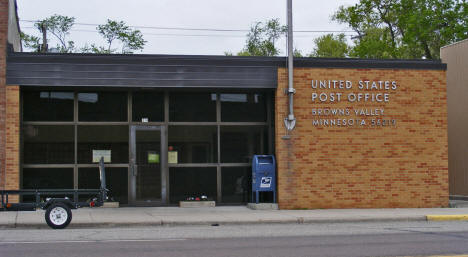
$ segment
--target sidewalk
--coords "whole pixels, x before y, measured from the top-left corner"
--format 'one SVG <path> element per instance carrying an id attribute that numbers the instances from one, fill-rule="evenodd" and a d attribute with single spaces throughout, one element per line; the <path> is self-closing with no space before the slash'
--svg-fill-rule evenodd
<path id="1" fill-rule="evenodd" d="M 373 222 L 396 221 L 412 221 L 468 219 L 468 208 L 432 208 L 410 209 L 342 209 L 298 210 L 251 210 L 243 206 L 232 206 L 228 207 L 200 208 L 160 207 L 135 207 L 113 208 L 83 208 L 72 211 L 73 218 L 69 228 L 87 227 L 85 228 L 106 227 L 139 226 L 153 226 L 170 225 L 174 226 L 191 225 L 261 224 L 276 223 L 318 223 L 341 222 Z M 40 210 L 33 212 L 0 212 L 0 228 L 48 228 L 44 219 L 44 211 Z"/>

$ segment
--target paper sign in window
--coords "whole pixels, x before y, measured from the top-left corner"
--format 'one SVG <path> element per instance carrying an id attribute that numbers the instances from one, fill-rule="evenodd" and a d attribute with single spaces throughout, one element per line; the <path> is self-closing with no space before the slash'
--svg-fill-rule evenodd
<path id="1" fill-rule="evenodd" d="M 160 155 L 154 151 L 148 151 L 148 164 L 156 164 L 160 163 Z"/>
<path id="2" fill-rule="evenodd" d="M 177 164 L 178 162 L 178 152 L 176 151 L 168 151 L 168 163 L 173 164 Z"/>
<path id="3" fill-rule="evenodd" d="M 92 150 L 92 162 L 94 163 L 98 163 L 100 160 L 103 156 L 105 164 L 106 163 L 110 163 L 111 161 L 111 150 Z"/>

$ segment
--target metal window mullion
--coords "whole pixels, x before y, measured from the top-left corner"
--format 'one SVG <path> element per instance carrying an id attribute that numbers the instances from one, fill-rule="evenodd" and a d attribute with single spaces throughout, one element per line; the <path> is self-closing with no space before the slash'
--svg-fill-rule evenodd
<path id="1" fill-rule="evenodd" d="M 204 168 L 211 168 L 219 166 L 219 164 L 217 163 L 180 163 L 176 164 L 172 163 L 174 164 L 169 164 L 167 165 L 171 168 L 188 168 L 192 167 L 193 168 L 197 167 Z"/>
<path id="2" fill-rule="evenodd" d="M 27 121 L 22 123 L 24 124 L 22 125 L 31 125 L 35 126 L 46 125 L 73 125 L 76 123 L 73 121 L 68 122 L 46 121 Z"/>
<path id="3" fill-rule="evenodd" d="M 77 164 L 78 162 L 78 112 L 78 92 L 75 91 L 74 94 L 74 120 L 73 118 L 74 123 L 73 128 L 74 126 L 74 166 L 73 170 L 74 178 L 74 188 L 78 190 L 78 179 L 79 177 Z"/>
<path id="4" fill-rule="evenodd" d="M 104 125 L 128 125 L 128 122 L 120 122 L 112 121 L 108 122 L 104 121 L 87 121 L 83 122 L 77 122 L 78 125 L 91 125 L 89 126 L 95 125 L 99 126 Z"/>
<path id="5" fill-rule="evenodd" d="M 168 122 L 168 125 L 171 126 L 215 126 L 219 124 L 218 122 Z"/>
<path id="6" fill-rule="evenodd" d="M 133 92 L 129 90 L 128 92 L 127 90 L 127 121 L 128 123 L 132 123 L 133 121 L 133 111 L 132 113 L 133 105 L 133 97 L 132 99 L 133 94 L 132 94 Z"/>
<path id="7" fill-rule="evenodd" d="M 218 164 L 217 166 L 217 202 L 222 202 L 222 179 L 221 168 Z"/>
<path id="8" fill-rule="evenodd" d="M 169 123 L 169 93 L 166 89 L 166 91 L 164 91 L 164 124 L 165 122 L 167 126 L 167 123 Z"/>
<path id="9" fill-rule="evenodd" d="M 219 165 L 222 167 L 247 167 L 252 165 L 249 163 L 223 163 Z"/>
<path id="10" fill-rule="evenodd" d="M 23 167 L 26 168 L 72 168 L 76 165 L 72 164 L 23 164 Z"/>
<path id="11" fill-rule="evenodd" d="M 81 164 L 77 164 L 76 166 L 79 168 L 98 168 L 99 166 L 99 164 L 89 163 L 85 163 Z M 129 166 L 130 165 L 125 163 L 117 164 L 112 164 L 106 163 L 105 166 L 107 168 L 125 168 Z"/>
<path id="12" fill-rule="evenodd" d="M 267 130 L 268 136 L 267 134 L 268 142 L 268 154 L 274 154 L 273 151 L 273 137 L 274 129 L 272 126 L 272 121 L 274 117 L 272 117 L 272 96 L 275 95 L 270 92 L 268 92 L 266 93 L 267 97 L 267 126 L 268 132 Z"/>

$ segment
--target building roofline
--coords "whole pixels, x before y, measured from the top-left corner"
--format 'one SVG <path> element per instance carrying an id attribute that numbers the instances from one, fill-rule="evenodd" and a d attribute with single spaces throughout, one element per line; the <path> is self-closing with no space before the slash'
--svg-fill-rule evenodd
<path id="1" fill-rule="evenodd" d="M 276 57 L 244 56 L 197 55 L 163 55 L 159 54 L 155 55 L 151 54 L 92 54 L 74 53 L 70 54 L 52 53 L 42 53 L 10 52 L 8 55 L 7 62 L 17 63 L 18 62 L 41 63 L 45 62 L 83 64 L 91 63 L 108 64 L 122 63 L 131 64 L 153 64 L 169 62 L 175 65 L 182 65 L 187 62 L 193 65 L 251 66 L 262 66 L 287 67 L 287 57 L 282 56 Z M 308 58 L 303 57 L 294 59 L 294 67 L 329 68 L 366 68 L 389 69 L 417 69 L 446 70 L 447 66 L 439 60 L 401 59 L 369 59 L 347 58 Z"/>
<path id="2" fill-rule="evenodd" d="M 440 49 L 442 49 L 456 45 L 467 42 L 468 40 L 468 38 L 460 41 L 455 42 L 451 44 L 446 45 L 441 47 Z"/>

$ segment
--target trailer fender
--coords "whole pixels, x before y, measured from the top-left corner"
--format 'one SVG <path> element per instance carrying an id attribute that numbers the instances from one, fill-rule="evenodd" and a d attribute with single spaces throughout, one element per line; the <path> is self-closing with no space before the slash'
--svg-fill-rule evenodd
<path id="1" fill-rule="evenodd" d="M 41 208 L 45 210 L 46 209 L 50 206 L 57 203 L 62 203 L 69 207 L 71 209 L 77 209 L 77 207 L 75 203 L 68 198 L 52 198 L 48 199 L 44 206 Z"/>

